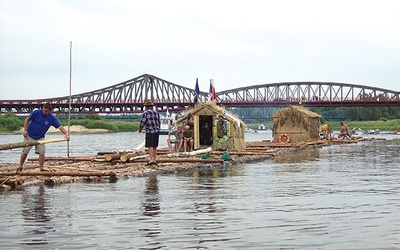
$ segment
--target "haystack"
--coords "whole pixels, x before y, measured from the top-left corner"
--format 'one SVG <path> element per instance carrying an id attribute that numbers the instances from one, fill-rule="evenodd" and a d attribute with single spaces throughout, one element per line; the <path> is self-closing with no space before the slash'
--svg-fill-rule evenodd
<path id="1" fill-rule="evenodd" d="M 278 142 L 278 137 L 286 134 L 290 136 L 290 142 L 310 141 L 319 140 L 320 115 L 305 108 L 301 106 L 289 106 L 288 108 L 282 109 L 277 112 L 272 116 L 273 120 L 273 141 Z"/>
<path id="2" fill-rule="evenodd" d="M 213 103 L 200 103 L 194 108 L 188 111 L 177 121 L 178 125 L 184 126 L 187 125 L 189 120 L 193 118 L 193 123 L 192 127 L 194 136 L 194 149 L 204 148 L 211 146 L 215 150 L 245 150 L 245 142 L 244 138 L 245 124 L 241 119 L 217 105 Z"/>

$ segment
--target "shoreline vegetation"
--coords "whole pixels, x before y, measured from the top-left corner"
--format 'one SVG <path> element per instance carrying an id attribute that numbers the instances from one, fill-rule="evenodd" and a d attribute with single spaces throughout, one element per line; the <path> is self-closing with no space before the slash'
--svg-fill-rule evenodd
<path id="1" fill-rule="evenodd" d="M 139 121 L 137 118 L 133 118 L 128 121 L 109 120 L 104 118 L 99 115 L 87 115 L 81 119 L 71 119 L 70 124 L 71 125 L 70 130 L 74 133 L 105 133 L 109 132 L 113 133 L 120 132 L 130 132 L 137 131 L 139 127 Z M 378 129 L 381 131 L 391 131 L 400 130 L 400 119 L 392 119 L 390 120 L 362 121 L 344 121 L 350 129 L 365 130 L 374 130 Z M 21 132 L 23 125 L 23 119 L 11 113 L 6 113 L 1 115 L 0 116 L 0 133 L 5 134 L 17 134 Z M 340 121 L 329 121 L 324 123 L 329 123 L 332 130 L 340 130 Z M 260 124 L 261 123 L 248 123 L 246 127 L 257 130 Z M 272 129 L 272 121 L 264 123 L 266 129 Z M 67 127 L 67 119 L 60 119 L 61 124 L 65 127 Z M 48 132 L 50 133 L 58 130 L 52 129 Z"/>
<path id="2" fill-rule="evenodd" d="M 362 131 L 369 130 L 374 130 L 378 129 L 381 131 L 391 131 L 389 132 L 396 131 L 394 130 L 400 131 L 400 119 L 393 119 L 392 120 L 388 120 L 366 121 L 351 121 L 347 120 L 343 121 L 347 126 L 348 124 L 349 129 L 353 129 L 357 130 L 361 129 Z M 340 122 L 342 121 L 326 121 L 320 124 L 329 124 L 331 129 L 334 131 L 340 131 L 341 127 Z M 260 124 L 257 124 L 253 123 L 251 124 L 247 124 L 248 127 L 255 130 L 259 130 L 258 128 Z M 264 124 L 266 129 L 271 129 L 273 124 L 272 122 L 267 122 L 269 123 L 262 123 Z"/>

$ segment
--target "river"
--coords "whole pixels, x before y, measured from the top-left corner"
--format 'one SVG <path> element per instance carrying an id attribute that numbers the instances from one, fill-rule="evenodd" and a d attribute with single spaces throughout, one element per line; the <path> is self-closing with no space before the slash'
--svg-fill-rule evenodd
<path id="1" fill-rule="evenodd" d="M 0 221 L 0 249 L 48 249 L 194 249 L 275 249 L 280 248 L 374 249 L 400 249 L 400 136 L 381 135 L 389 140 L 346 144 L 306 150 L 279 156 L 273 159 L 210 170 L 171 175 L 166 175 L 120 180 L 115 183 L 72 183 L 54 187 L 33 186 L 10 192 L 1 192 Z M 120 133 L 116 134 L 72 135 L 71 155 L 86 155 L 115 148 L 126 149 L 132 148 L 140 143 L 144 135 L 133 133 Z M 48 155 L 65 155 L 66 151 L 64 143 L 47 144 Z M 1 153 L 2 162 L 18 161 L 20 149 Z M 246 141 L 252 141 L 271 138 L 271 133 L 246 134 Z M 1 135 L 0 143 L 15 142 L 21 135 Z M 165 145 L 165 138 L 161 137 L 161 146 Z"/>

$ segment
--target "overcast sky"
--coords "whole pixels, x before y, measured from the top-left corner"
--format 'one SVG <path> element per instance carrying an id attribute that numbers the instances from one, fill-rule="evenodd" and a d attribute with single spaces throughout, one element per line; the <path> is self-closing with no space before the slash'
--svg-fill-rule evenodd
<path id="1" fill-rule="evenodd" d="M 375 86 L 400 91 L 400 1 L 395 0 L 357 1 L 346 0 L 324 1 L 317 0 L 269 1 L 178 1 L 58 0 L 0 0 L 0 99 L 30 99 L 64 96 L 69 94 L 69 44 L 73 41 L 73 54 L 72 93 L 77 94 L 109 86 L 147 73 L 186 87 L 194 88 L 196 79 L 199 78 L 200 91 L 208 91 L 209 79 L 214 79 L 216 91 L 252 85 L 288 81 L 330 81 Z"/>

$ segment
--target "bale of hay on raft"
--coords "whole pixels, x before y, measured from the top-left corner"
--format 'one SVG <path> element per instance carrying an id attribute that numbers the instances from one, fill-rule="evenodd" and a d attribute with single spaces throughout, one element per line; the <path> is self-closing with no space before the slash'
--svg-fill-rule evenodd
<path id="1" fill-rule="evenodd" d="M 319 139 L 320 115 L 305 108 L 301 106 L 290 106 L 280 110 L 272 115 L 273 121 L 273 141 L 278 142 L 280 136 L 286 137 L 283 135 L 288 135 L 290 138 L 290 142 L 314 141 Z M 286 138 L 281 140 L 286 141 Z"/>

